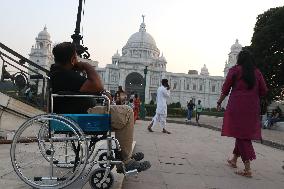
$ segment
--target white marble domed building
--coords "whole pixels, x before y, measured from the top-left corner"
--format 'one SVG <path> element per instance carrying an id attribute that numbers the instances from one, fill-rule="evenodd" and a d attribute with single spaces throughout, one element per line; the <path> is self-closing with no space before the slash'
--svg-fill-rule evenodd
<path id="1" fill-rule="evenodd" d="M 172 73 L 166 71 L 167 62 L 166 58 L 160 52 L 153 37 L 146 31 L 146 26 L 143 15 L 143 21 L 140 25 L 139 31 L 130 36 L 126 44 L 122 49 L 122 55 L 120 55 L 118 51 L 112 56 L 112 63 L 103 68 L 97 67 L 97 63 L 93 64 L 104 82 L 105 88 L 113 93 L 118 89 L 118 86 L 122 86 L 129 95 L 131 92 L 138 93 L 143 99 L 144 93 L 144 70 L 147 65 L 148 71 L 146 75 L 145 97 L 146 103 L 156 99 L 156 93 L 157 89 L 160 85 L 161 80 L 164 78 L 168 79 L 171 87 L 171 97 L 168 103 L 176 102 L 180 102 L 183 107 L 185 107 L 187 102 L 192 99 L 195 102 L 200 99 L 203 106 L 207 108 L 216 107 L 216 103 L 220 94 L 222 86 L 225 78 L 221 76 L 210 76 L 209 71 L 205 64 L 201 69 L 200 74 L 195 70 L 189 70 L 188 74 L 182 73 Z M 46 26 L 43 31 L 41 31 L 36 39 L 36 44 L 32 49 L 30 55 L 30 59 L 45 68 L 49 69 L 53 59 L 51 51 L 52 44 Z M 226 76 L 228 69 L 236 63 L 236 58 L 242 47 L 236 39 L 235 45 L 232 45 L 228 60 L 225 65 L 224 74 Z"/>
<path id="2" fill-rule="evenodd" d="M 167 64 L 167 60 L 157 47 L 154 39 L 146 30 L 146 26 L 143 16 L 143 21 L 140 25 L 139 31 L 130 36 L 126 44 L 122 49 L 122 56 L 117 51 L 112 57 L 112 64 L 108 64 L 105 68 L 97 68 L 97 69 L 101 76 L 107 89 L 114 93 L 120 84 L 128 93 L 134 92 L 139 93 L 143 98 L 143 86 L 144 70 L 147 65 L 148 71 L 146 75 L 146 99 L 145 97 L 146 103 L 156 99 L 156 93 L 157 89 L 160 85 L 160 81 L 164 78 L 167 78 L 172 89 L 171 92 L 171 97 L 168 103 L 179 102 L 185 107 L 188 100 L 193 99 L 193 101 L 201 100 L 204 107 L 215 107 L 218 96 L 219 97 L 221 88 L 224 80 L 223 76 L 210 76 L 206 65 L 203 66 L 199 76 L 197 71 L 193 70 L 189 71 L 189 74 L 167 72 L 166 68 Z"/>

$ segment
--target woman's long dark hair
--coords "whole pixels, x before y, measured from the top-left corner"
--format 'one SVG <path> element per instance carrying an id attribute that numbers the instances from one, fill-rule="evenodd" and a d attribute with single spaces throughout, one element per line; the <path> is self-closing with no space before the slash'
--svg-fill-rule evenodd
<path id="1" fill-rule="evenodd" d="M 243 50 L 239 53 L 237 61 L 237 65 L 240 65 L 242 68 L 242 78 L 248 86 L 248 89 L 252 89 L 254 86 L 256 81 L 255 74 L 255 61 L 253 57 L 250 52 L 246 50 Z"/>

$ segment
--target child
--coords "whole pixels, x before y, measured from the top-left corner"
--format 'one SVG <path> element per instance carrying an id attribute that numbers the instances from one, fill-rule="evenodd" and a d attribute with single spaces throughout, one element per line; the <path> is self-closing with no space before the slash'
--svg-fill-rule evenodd
<path id="1" fill-rule="evenodd" d="M 196 106 L 196 121 L 199 126 L 199 121 L 200 115 L 203 109 L 203 108 L 201 104 L 201 100 L 198 100 L 198 104 Z"/>

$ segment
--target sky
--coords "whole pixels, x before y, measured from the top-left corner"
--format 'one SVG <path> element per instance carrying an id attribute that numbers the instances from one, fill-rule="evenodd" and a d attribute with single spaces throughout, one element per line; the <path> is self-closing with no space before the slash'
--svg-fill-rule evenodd
<path id="1" fill-rule="evenodd" d="M 131 35 L 138 31 L 142 20 L 141 14 L 146 15 L 145 20 L 146 28 L 147 32 L 153 36 L 160 51 L 165 57 L 167 61 L 167 71 L 178 73 L 187 73 L 188 69 L 200 71 L 201 67 L 205 64 L 209 70 L 210 75 L 216 75 L 223 76 L 224 65 L 231 47 L 237 38 L 242 46 L 246 46 L 250 44 L 257 15 L 261 14 L 270 8 L 276 7 L 284 5 L 284 0 L 164 0 L 86 0 L 84 8 L 85 13 L 82 19 L 81 27 L 84 40 L 84 46 L 88 47 L 92 59 L 99 61 L 99 67 L 103 67 L 107 64 L 110 64 L 112 55 L 117 51 L 121 54 L 121 50 Z M 31 48 L 35 43 L 35 39 L 40 31 L 46 26 L 53 42 L 57 43 L 65 41 L 71 41 L 71 36 L 74 32 L 77 13 L 78 0 L 8 0 L 1 1 L 0 10 L 0 41 L 9 47 L 15 50 L 27 58 Z"/>

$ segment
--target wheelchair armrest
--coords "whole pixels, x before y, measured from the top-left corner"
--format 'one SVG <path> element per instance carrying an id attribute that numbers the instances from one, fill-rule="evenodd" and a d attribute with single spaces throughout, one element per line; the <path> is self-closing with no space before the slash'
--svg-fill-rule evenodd
<path id="1" fill-rule="evenodd" d="M 79 92 L 63 91 L 59 91 L 55 94 L 51 94 L 50 105 L 50 109 L 52 113 L 67 114 L 65 113 L 79 114 L 77 113 L 85 114 L 89 108 L 96 106 L 97 104 L 101 104 L 105 103 L 106 100 L 106 104 L 108 108 L 108 113 L 109 111 L 110 101 L 108 97 L 104 95 L 100 95 L 100 96 L 94 94 Z"/>
<path id="2" fill-rule="evenodd" d="M 67 91 L 59 91 L 55 93 L 52 94 L 63 95 L 75 95 L 73 96 L 78 95 L 86 95 L 99 96 L 103 96 L 99 93 L 95 93 L 85 92 L 81 92 Z"/>

